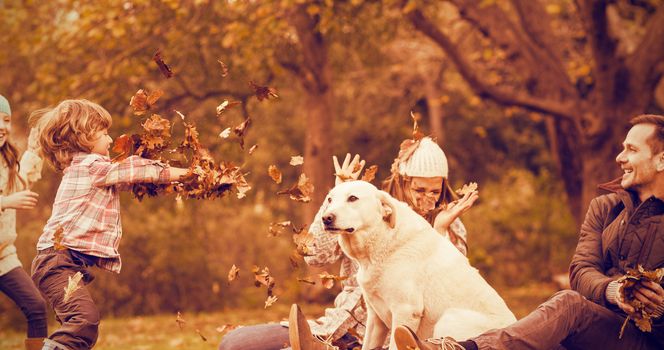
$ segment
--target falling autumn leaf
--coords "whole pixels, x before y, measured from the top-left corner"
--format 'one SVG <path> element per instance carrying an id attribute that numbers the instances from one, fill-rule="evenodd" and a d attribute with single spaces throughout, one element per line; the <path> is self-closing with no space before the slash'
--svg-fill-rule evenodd
<path id="1" fill-rule="evenodd" d="M 255 266 L 251 269 L 255 276 L 255 280 L 254 283 L 257 288 L 263 285 L 267 287 L 267 295 L 272 297 L 272 290 L 275 286 L 275 280 L 270 274 L 269 268 L 267 266 L 261 270 L 258 266 Z"/>
<path id="2" fill-rule="evenodd" d="M 66 287 L 64 287 L 64 292 L 63 303 L 68 303 L 69 299 L 72 297 L 73 293 L 79 289 L 80 289 L 80 285 L 79 284 L 83 277 L 83 275 L 79 270 L 78 272 L 72 276 L 68 276 L 68 283 Z"/>
<path id="3" fill-rule="evenodd" d="M 182 317 L 181 313 L 178 311 L 176 316 L 176 320 L 175 320 L 178 325 L 181 331 L 183 328 L 186 322 Z"/>
<path id="4" fill-rule="evenodd" d="M 412 134 L 413 140 L 419 140 L 423 138 L 425 136 L 419 130 L 418 122 L 421 118 L 420 114 L 419 113 L 415 114 L 411 110 L 410 115 L 413 121 L 413 129 Z"/>
<path id="5" fill-rule="evenodd" d="M 304 161 L 302 156 L 298 156 L 300 155 L 296 156 L 292 156 L 290 161 L 290 165 L 295 166 L 302 165 Z"/>
<path id="6" fill-rule="evenodd" d="M 132 138 L 129 135 L 123 134 L 116 138 L 113 143 L 112 151 L 119 154 L 112 159 L 113 162 L 119 162 L 125 159 L 132 154 L 133 142 Z"/>
<path id="7" fill-rule="evenodd" d="M 248 154 L 251 155 L 254 153 L 258 146 L 258 144 L 253 145 L 250 149 L 249 148 Z"/>
<path id="8" fill-rule="evenodd" d="M 239 269 L 234 263 L 228 273 L 228 281 L 229 283 L 236 279 L 238 277 L 240 269 Z"/>
<path id="9" fill-rule="evenodd" d="M 248 118 L 242 123 L 233 129 L 234 133 L 238 136 L 239 140 L 239 145 L 240 143 L 241 148 L 244 148 L 244 136 L 248 128 L 251 124 L 251 118 Z"/>
<path id="10" fill-rule="evenodd" d="M 63 245 L 62 241 L 64 237 L 64 228 L 60 225 L 56 230 L 54 234 L 54 248 L 59 251 L 67 249 L 68 248 L 64 245 Z"/>
<path id="11" fill-rule="evenodd" d="M 199 329 L 197 329 L 195 330 L 198 335 L 199 335 L 202 340 L 206 342 L 207 340 L 207 338 L 203 335 Z"/>
<path id="12" fill-rule="evenodd" d="M 277 194 L 288 194 L 290 197 L 290 199 L 300 202 L 307 203 L 311 201 L 311 197 L 310 197 L 314 190 L 314 186 L 303 172 L 299 178 L 297 183 L 292 186 L 291 188 L 277 192 Z"/>
<path id="13" fill-rule="evenodd" d="M 227 66 L 223 61 L 219 60 L 217 60 L 221 67 L 221 75 L 222 77 L 226 77 L 228 75 L 229 71 Z"/>
<path id="14" fill-rule="evenodd" d="M 275 183 L 280 184 L 282 181 L 282 174 L 279 170 L 275 165 L 270 165 L 268 168 L 268 173 Z"/>
<path id="15" fill-rule="evenodd" d="M 227 110 L 233 107 L 241 104 L 243 102 L 237 101 L 232 101 L 224 100 L 223 102 L 216 107 L 216 110 L 217 116 L 221 117 L 222 114 Z"/>
<path id="16" fill-rule="evenodd" d="M 281 221 L 283 222 L 274 223 L 270 223 L 270 225 L 268 229 L 268 237 L 273 237 L 280 236 L 284 231 L 287 227 L 291 226 L 291 221 Z"/>
<path id="17" fill-rule="evenodd" d="M 309 247 L 313 246 L 314 239 L 314 235 L 307 230 L 304 230 L 299 233 L 293 234 L 293 240 L 296 246 L 296 252 L 302 256 L 310 256 L 312 255 Z"/>
<path id="18" fill-rule="evenodd" d="M 223 139 L 229 138 L 231 131 L 230 127 L 225 129 L 218 135 Z"/>
<path id="19" fill-rule="evenodd" d="M 311 279 L 312 278 L 308 276 L 304 278 L 297 278 L 297 281 L 300 282 L 309 284 L 314 285 L 317 283 Z"/>
<path id="20" fill-rule="evenodd" d="M 139 89 L 131 99 L 129 103 L 133 110 L 135 115 L 143 115 L 155 105 L 158 99 L 165 93 L 161 90 L 154 90 L 148 94 L 145 90 Z"/>
<path id="21" fill-rule="evenodd" d="M 278 297 L 274 296 L 268 296 L 265 302 L 265 304 L 264 309 L 265 309 L 273 305 L 278 299 Z"/>
<path id="22" fill-rule="evenodd" d="M 257 85 L 254 81 L 250 81 L 249 83 L 250 87 L 254 90 L 254 93 L 258 100 L 261 101 L 265 99 L 274 98 L 278 98 L 277 92 L 274 88 L 267 86 L 261 86 Z"/>
<path id="23" fill-rule="evenodd" d="M 455 192 L 461 196 L 463 197 L 464 196 L 467 194 L 477 190 L 478 186 L 479 185 L 475 182 L 471 182 L 468 184 L 464 184 L 462 187 L 462 188 L 456 190 Z"/>
<path id="24" fill-rule="evenodd" d="M 347 276 L 338 276 L 330 274 L 325 271 L 323 273 L 319 274 L 319 278 L 321 278 L 322 284 L 326 289 L 331 289 L 334 285 L 335 281 L 341 281 L 347 279 Z"/>
<path id="25" fill-rule="evenodd" d="M 372 165 L 366 169 L 361 179 L 363 181 L 370 182 L 374 180 L 378 169 L 378 165 Z"/>
<path id="26" fill-rule="evenodd" d="M 165 63 L 161 55 L 161 50 L 156 50 L 158 51 L 154 54 L 153 59 L 157 64 L 161 72 L 167 79 L 172 77 L 173 76 L 173 72 L 169 66 Z"/>

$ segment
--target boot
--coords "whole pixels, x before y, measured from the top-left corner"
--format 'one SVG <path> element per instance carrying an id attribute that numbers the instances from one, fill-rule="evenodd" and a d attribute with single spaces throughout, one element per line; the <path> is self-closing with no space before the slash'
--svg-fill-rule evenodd
<path id="1" fill-rule="evenodd" d="M 293 304 L 290 311 L 289 320 L 289 339 L 292 350 L 326 350 L 327 346 L 322 342 L 315 338 L 311 332 L 308 322 L 297 304 Z"/>
<path id="2" fill-rule="evenodd" d="M 397 327 L 394 334 L 395 344 L 398 350 L 466 350 L 463 346 L 450 337 L 446 337 L 441 339 L 429 339 L 425 341 L 421 341 L 417 336 L 415 332 L 408 327 L 403 325 Z"/>
<path id="3" fill-rule="evenodd" d="M 28 350 L 40 350 L 43 348 L 44 344 L 44 338 L 29 338 L 25 339 L 25 349 Z"/>

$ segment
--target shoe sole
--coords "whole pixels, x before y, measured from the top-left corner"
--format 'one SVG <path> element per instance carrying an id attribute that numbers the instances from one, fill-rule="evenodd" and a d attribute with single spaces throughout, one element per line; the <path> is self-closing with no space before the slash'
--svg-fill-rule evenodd
<path id="1" fill-rule="evenodd" d="M 401 326 L 396 329 L 394 334 L 395 344 L 398 350 L 417 350 L 421 349 L 418 346 L 417 341 L 410 330 Z"/>

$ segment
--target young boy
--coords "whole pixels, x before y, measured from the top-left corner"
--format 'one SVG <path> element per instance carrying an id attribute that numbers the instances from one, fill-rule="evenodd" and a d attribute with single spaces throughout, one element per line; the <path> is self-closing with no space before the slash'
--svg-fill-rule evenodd
<path id="1" fill-rule="evenodd" d="M 122 233 L 118 190 L 125 188 L 134 183 L 166 183 L 179 180 L 187 174 L 187 169 L 171 167 L 158 161 L 133 156 L 117 163 L 112 163 L 109 157 L 109 149 L 113 141 L 107 132 L 112 122 L 111 116 L 103 107 L 86 100 L 65 100 L 52 109 L 35 112 L 31 119 L 37 119 L 36 126 L 40 133 L 39 142 L 42 154 L 63 176 L 53 206 L 52 213 L 37 244 L 38 253 L 32 264 L 32 279 L 53 307 L 61 327 L 45 340 L 43 349 L 83 350 L 92 348 L 97 340 L 100 317 L 98 309 L 86 286 L 94 278 L 87 269 L 95 265 L 106 270 L 119 273 L 121 268 L 121 260 L 117 249 Z M 81 286 L 71 296 L 68 301 L 63 300 L 69 278 L 78 272 L 83 275 Z"/>

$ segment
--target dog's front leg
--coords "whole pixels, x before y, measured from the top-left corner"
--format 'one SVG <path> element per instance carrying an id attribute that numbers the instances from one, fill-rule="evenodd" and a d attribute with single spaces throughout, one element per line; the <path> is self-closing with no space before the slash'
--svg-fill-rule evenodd
<path id="1" fill-rule="evenodd" d="M 371 306 L 367 302 L 367 320 L 365 334 L 363 343 L 362 350 L 368 350 L 379 349 L 383 347 L 386 338 L 389 330 L 386 325 L 378 316 Z"/>
<path id="2" fill-rule="evenodd" d="M 421 320 L 423 316 L 423 312 L 422 308 L 407 304 L 402 304 L 392 309 L 392 321 L 390 335 L 390 340 L 389 349 L 392 350 L 398 350 L 397 349 L 394 337 L 394 332 L 398 326 L 408 326 L 413 332 L 417 332 L 420 325 Z"/>

